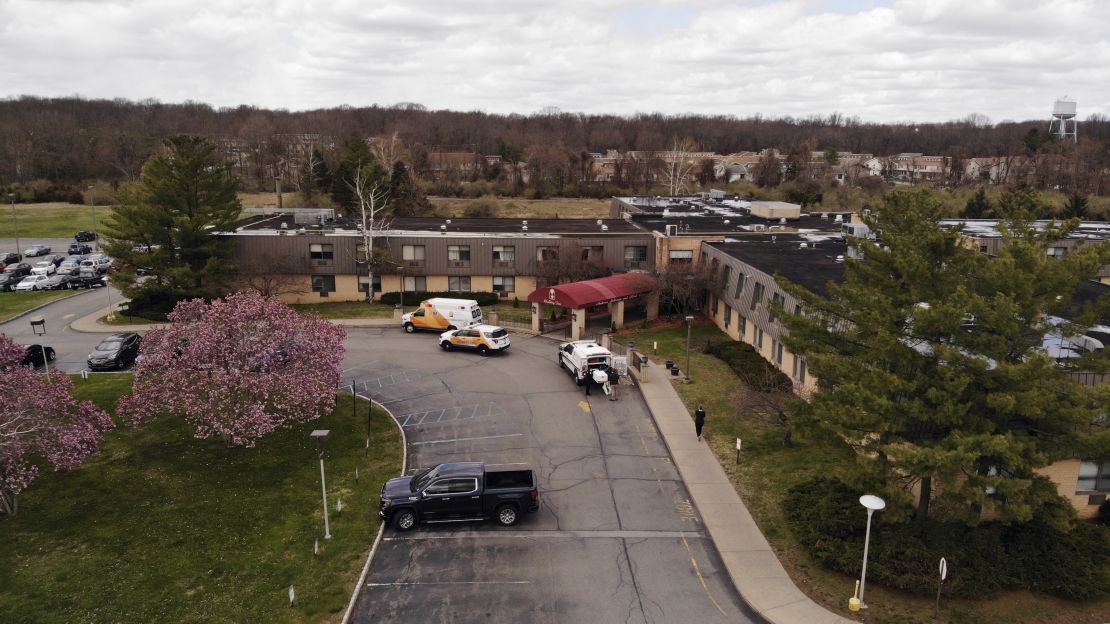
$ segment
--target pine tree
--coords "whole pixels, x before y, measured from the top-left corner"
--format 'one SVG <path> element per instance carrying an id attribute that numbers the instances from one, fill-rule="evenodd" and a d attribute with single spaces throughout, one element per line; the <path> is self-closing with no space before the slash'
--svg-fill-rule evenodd
<path id="1" fill-rule="evenodd" d="M 1064 205 L 1064 214 L 1065 218 L 1072 218 L 1085 219 L 1088 215 L 1088 209 L 1089 203 L 1088 198 L 1076 192 L 1070 195 Z"/>
<path id="2" fill-rule="evenodd" d="M 134 308 L 168 311 L 176 301 L 185 298 L 219 296 L 234 268 L 227 260 L 230 252 L 226 241 L 212 233 L 233 231 L 242 210 L 237 195 L 240 180 L 232 173 L 230 164 L 217 154 L 215 145 L 200 136 L 176 135 L 165 140 L 163 152 L 150 158 L 144 166 L 140 181 L 120 189 L 120 204 L 114 210 L 113 219 L 107 230 L 107 251 L 122 269 L 113 275 L 113 282 L 132 300 Z M 150 277 L 139 282 L 136 274 L 138 266 L 146 269 Z"/>
<path id="3" fill-rule="evenodd" d="M 991 217 L 994 213 L 993 207 L 986 195 L 985 189 L 980 187 L 974 195 L 968 200 L 963 213 L 964 218 L 971 219 L 982 219 Z"/>
<path id="4" fill-rule="evenodd" d="M 827 299 L 787 282 L 783 286 L 802 301 L 807 314 L 780 316 L 790 334 L 784 341 L 796 353 L 804 356 L 821 389 L 807 401 L 796 403 L 793 418 L 801 430 L 830 433 L 854 449 L 859 461 L 845 468 L 845 478 L 855 485 L 884 493 L 905 514 L 913 507 L 913 488 L 917 486 L 917 519 L 927 518 L 934 494 L 966 521 L 975 523 L 983 509 L 994 510 L 1004 520 L 1027 521 L 1042 511 L 1061 508 L 1055 485 L 1034 470 L 1078 453 L 1110 454 L 1110 436 L 1094 426 L 1106 404 L 1106 390 L 1077 385 L 1060 365 L 1041 350 L 1043 338 L 1052 328 L 1046 315 L 1061 312 L 1077 288 L 1110 259 L 1106 245 L 1080 246 L 1062 260 L 1047 257 L 1046 248 L 1068 231 L 1051 227 L 1038 231 L 1028 222 L 1040 207 L 1033 192 L 1007 192 L 999 206 L 1003 243 L 995 259 L 966 249 L 960 229 L 940 227 L 943 207 L 928 191 L 894 193 L 866 220 L 879 241 L 858 240 L 864 260 L 847 264 L 845 282 L 831 286 Z M 1094 361 L 1081 363 L 1096 368 L 1106 365 Z"/>

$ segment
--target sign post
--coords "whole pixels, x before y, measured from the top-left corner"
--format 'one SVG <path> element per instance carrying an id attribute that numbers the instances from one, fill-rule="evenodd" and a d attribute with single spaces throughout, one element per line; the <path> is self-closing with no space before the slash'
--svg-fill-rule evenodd
<path id="1" fill-rule="evenodd" d="M 946 559 L 942 557 L 939 563 L 939 574 L 938 589 L 934 617 L 935 618 L 939 617 L 939 602 L 943 583 L 946 578 L 947 572 L 947 566 Z"/>
<path id="2" fill-rule="evenodd" d="M 740 454 L 741 450 L 742 442 L 740 438 L 736 438 L 736 464 L 739 464 Z"/>

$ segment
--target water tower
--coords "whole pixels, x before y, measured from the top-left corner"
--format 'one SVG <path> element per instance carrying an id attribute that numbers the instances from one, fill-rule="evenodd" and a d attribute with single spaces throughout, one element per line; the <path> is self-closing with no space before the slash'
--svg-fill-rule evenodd
<path id="1" fill-rule="evenodd" d="M 1065 96 L 1054 103 L 1052 116 L 1053 118 L 1050 123 L 1049 132 L 1057 135 L 1062 139 L 1070 137 L 1077 142 L 1077 134 L 1076 101 L 1068 100 Z"/>

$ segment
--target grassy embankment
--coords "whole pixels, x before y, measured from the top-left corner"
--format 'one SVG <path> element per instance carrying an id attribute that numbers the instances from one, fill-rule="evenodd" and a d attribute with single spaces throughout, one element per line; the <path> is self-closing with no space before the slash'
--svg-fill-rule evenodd
<path id="1" fill-rule="evenodd" d="M 737 407 L 746 388 L 734 372 L 718 359 L 700 351 L 706 340 L 721 341 L 731 339 L 710 324 L 693 327 L 690 374 L 694 382 L 688 385 L 673 380 L 675 387 L 691 414 L 699 402 L 707 408 L 706 437 L 726 472 L 798 587 L 824 606 L 847 615 L 846 607 L 855 579 L 826 570 L 815 563 L 789 530 L 781 506 L 787 488 L 816 476 L 834 473 L 837 465 L 853 460 L 842 446 L 795 432 L 793 449 L 783 447 L 783 430 L 756 415 L 741 412 Z M 942 599 L 942 621 L 991 624 L 1104 622 L 1110 610 L 1110 600 L 1079 604 L 1028 592 L 1009 592 L 984 600 Z M 867 587 L 868 620 L 876 622 L 933 622 L 934 598 L 911 595 L 869 583 Z M 660 366 L 666 359 L 685 365 L 685 327 L 621 332 L 620 341 L 632 340 L 650 352 L 653 341 L 658 343 L 658 349 L 651 359 Z M 740 465 L 735 464 L 735 438 L 744 440 Z"/>
<path id="2" fill-rule="evenodd" d="M 334 412 L 325 418 L 278 432 L 260 441 L 256 449 L 228 448 L 218 440 L 196 440 L 183 420 L 165 418 L 139 428 L 122 426 L 108 433 L 98 458 L 76 471 L 45 472 L 20 498 L 20 515 L 0 520 L 0 622 L 338 622 L 378 529 L 377 494 L 383 481 L 400 473 L 401 437 L 386 413 L 373 410 L 371 449 L 364 450 L 368 404 L 360 399 L 353 418 L 350 395 L 341 395 Z M 118 398 L 130 391 L 130 374 L 108 374 L 75 381 L 77 395 L 113 412 Z M 318 464 L 309 431 L 330 428 L 326 465 L 332 539 L 324 540 Z M 295 586 L 298 602 L 291 609 L 286 592 Z M 317 538 L 321 553 L 312 554 Z"/>
<path id="3" fill-rule="evenodd" d="M 74 291 L 66 290 L 53 291 L 13 292 L 0 292 L 0 322 L 4 322 L 38 306 L 74 293 Z"/>

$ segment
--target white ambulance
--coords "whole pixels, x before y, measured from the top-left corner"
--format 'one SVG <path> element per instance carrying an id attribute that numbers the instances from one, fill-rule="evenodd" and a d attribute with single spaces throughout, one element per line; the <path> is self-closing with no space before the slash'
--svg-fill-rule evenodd
<path id="1" fill-rule="evenodd" d="M 482 310 L 475 300 L 454 299 L 446 298 L 434 298 L 422 301 L 418 310 L 403 315 L 402 320 L 404 330 L 409 333 L 419 330 L 438 331 L 451 330 L 468 327 L 482 323 L 483 319 Z"/>
<path id="2" fill-rule="evenodd" d="M 613 354 L 593 340 L 580 340 L 560 344 L 558 351 L 558 363 L 575 381 L 579 386 L 584 383 L 587 375 L 592 375 L 597 371 L 607 371 L 613 362 Z"/>

